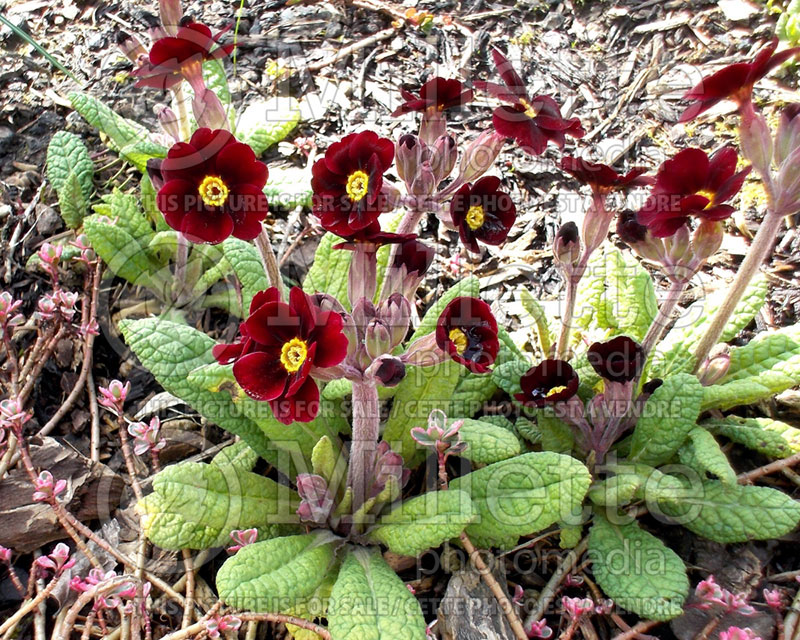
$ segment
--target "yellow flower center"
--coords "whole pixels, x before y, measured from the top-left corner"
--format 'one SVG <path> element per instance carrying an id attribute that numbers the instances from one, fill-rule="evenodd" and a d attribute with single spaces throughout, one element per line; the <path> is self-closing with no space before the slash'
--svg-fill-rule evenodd
<path id="1" fill-rule="evenodd" d="M 478 229 L 483 225 L 485 218 L 483 207 L 479 205 L 473 205 L 468 210 L 465 218 L 468 226 L 474 231 Z"/>
<path id="2" fill-rule="evenodd" d="M 220 177 L 210 175 L 205 177 L 198 187 L 198 191 L 201 198 L 205 204 L 211 207 L 218 207 L 223 205 L 227 200 L 229 193 L 228 187 Z"/>
<path id="3" fill-rule="evenodd" d="M 455 328 L 449 332 L 449 339 L 455 345 L 457 354 L 462 355 L 467 349 L 469 341 L 465 333 L 461 329 Z"/>
<path id="4" fill-rule="evenodd" d="M 294 338 L 284 344 L 281 351 L 280 362 L 288 373 L 293 373 L 299 370 L 306 360 L 308 352 L 308 347 L 305 341 L 298 338 Z"/>
<path id="5" fill-rule="evenodd" d="M 556 386 L 552 388 L 546 393 L 546 397 L 549 397 L 566 390 L 567 386 Z"/>
<path id="6" fill-rule="evenodd" d="M 357 202 L 364 198 L 368 193 L 369 177 L 365 172 L 358 170 L 351 174 L 348 178 L 346 186 L 346 191 L 352 202 Z"/>
<path id="7" fill-rule="evenodd" d="M 528 102 L 526 99 L 520 97 L 519 102 L 525 109 L 525 115 L 531 118 L 535 118 L 538 114 L 539 110 Z"/>
<path id="8" fill-rule="evenodd" d="M 714 192 L 707 190 L 701 190 L 696 194 L 704 197 L 708 199 L 708 203 L 705 208 L 707 209 L 712 206 L 713 201 L 715 196 Z"/>

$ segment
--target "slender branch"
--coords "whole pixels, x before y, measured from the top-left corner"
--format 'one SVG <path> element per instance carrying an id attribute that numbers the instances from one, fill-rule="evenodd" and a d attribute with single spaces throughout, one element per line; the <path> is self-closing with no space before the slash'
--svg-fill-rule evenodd
<path id="1" fill-rule="evenodd" d="M 62 325 L 45 345 L 43 352 L 39 354 L 36 360 L 32 365 L 27 375 L 27 380 L 20 392 L 19 397 L 20 402 L 24 403 L 32 391 L 34 386 L 40 374 L 51 355 L 57 344 L 66 333 L 66 328 Z M 24 372 L 27 367 L 23 367 Z"/>
<path id="2" fill-rule="evenodd" d="M 738 483 L 747 484 L 763 476 L 771 474 L 796 465 L 800 463 L 800 452 L 786 458 L 774 461 L 761 467 L 755 469 L 741 474 L 737 476 Z"/>
<path id="3" fill-rule="evenodd" d="M 0 625 L 0 636 L 4 634 L 15 627 L 22 619 L 39 606 L 39 604 L 45 601 L 53 590 L 58 582 L 60 574 L 56 574 L 42 590 L 37 593 L 35 597 L 29 600 L 20 607 L 13 615 Z"/>
<path id="4" fill-rule="evenodd" d="M 93 375 L 90 368 L 86 382 L 86 389 L 89 400 L 89 406 L 91 418 L 90 443 L 90 459 L 94 462 L 99 462 L 100 432 L 100 420 L 96 389 Z"/>
<path id="5" fill-rule="evenodd" d="M 465 549 L 468 553 L 472 564 L 480 575 L 483 580 L 492 592 L 512 629 L 517 640 L 527 640 L 528 638 L 522 623 L 516 613 L 514 607 L 503 589 L 494 577 L 491 570 L 482 559 L 480 552 L 476 549 L 467 535 L 465 531 L 460 534 L 460 539 Z"/>
<path id="6" fill-rule="evenodd" d="M 67 398 L 57 411 L 39 431 L 38 435 L 43 436 L 49 434 L 66 414 L 71 410 L 84 388 L 93 363 L 93 348 L 95 336 L 91 331 L 87 331 L 85 338 L 82 365 L 78 380 Z M 84 298 L 84 307 L 86 311 L 83 315 L 83 323 L 86 328 L 96 317 L 97 298 L 102 274 L 102 265 L 98 262 L 95 269 L 91 293 Z"/>
<path id="7" fill-rule="evenodd" d="M 401 234 L 407 234 L 414 233 L 426 211 L 414 208 L 409 208 L 398 226 L 396 233 Z M 399 250 L 399 245 L 395 244 L 390 247 L 390 255 L 388 260 L 381 290 L 379 300 L 384 300 L 389 297 L 390 293 L 389 289 L 392 278 L 389 277 L 389 270 L 393 268 L 393 263 L 396 255 Z"/>
<path id="8" fill-rule="evenodd" d="M 663 623 L 659 621 L 651 620 L 645 620 L 639 622 L 628 630 L 621 633 L 614 637 L 613 640 L 634 640 L 640 637 L 641 634 Z"/>
<path id="9" fill-rule="evenodd" d="M 561 583 L 569 572 L 573 569 L 578 560 L 588 547 L 588 537 L 584 537 L 575 548 L 570 551 L 559 566 L 541 592 L 536 606 L 527 617 L 525 622 L 527 626 L 537 621 L 542 617 L 554 598 Z"/>
<path id="10" fill-rule="evenodd" d="M 133 490 L 137 501 L 143 500 L 143 493 L 137 476 L 133 453 L 131 449 L 127 429 L 127 424 L 123 415 L 119 415 L 117 422 L 123 456 L 130 479 Z"/>
<path id="11" fill-rule="evenodd" d="M 578 282 L 575 278 L 571 277 L 567 280 L 564 313 L 561 319 L 561 328 L 556 346 L 555 359 L 564 359 L 567 354 L 568 347 L 575 307 Z"/>
<path id="12" fill-rule="evenodd" d="M 131 576 L 122 576 L 109 581 L 100 583 L 93 588 L 80 594 L 76 600 L 70 608 L 57 636 L 57 640 L 69 640 L 72 630 L 77 620 L 79 612 L 99 595 L 101 595 L 131 581 Z"/>
<path id="13" fill-rule="evenodd" d="M 695 360 L 694 373 L 698 370 L 712 349 L 718 342 L 730 317 L 743 296 L 748 286 L 760 267 L 772 250 L 778 233 L 782 226 L 783 220 L 783 212 L 770 209 L 766 214 L 728 292 L 727 296 L 717 311 L 695 350 Z"/>
<path id="14" fill-rule="evenodd" d="M 181 628 L 185 630 L 191 623 L 194 606 L 194 590 L 195 586 L 193 561 L 191 551 L 185 548 L 182 552 L 185 568 L 186 584 L 183 617 L 181 623 Z"/>

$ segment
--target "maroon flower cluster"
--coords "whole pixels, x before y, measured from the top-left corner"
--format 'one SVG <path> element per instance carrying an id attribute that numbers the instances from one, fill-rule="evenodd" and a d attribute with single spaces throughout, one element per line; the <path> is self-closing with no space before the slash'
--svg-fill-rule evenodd
<path id="1" fill-rule="evenodd" d="M 485 91 L 511 105 L 498 107 L 493 114 L 493 124 L 496 131 L 505 137 L 515 139 L 523 150 L 539 156 L 544 152 L 548 142 L 552 142 L 560 148 L 564 146 L 566 135 L 579 139 L 586 134 L 578 118 L 564 119 L 556 102 L 551 97 L 544 95 L 529 96 L 524 83 L 505 56 L 498 49 L 493 49 L 492 54 L 497 70 L 505 84 L 478 81 L 474 83 L 475 87 Z"/>
<path id="2" fill-rule="evenodd" d="M 164 215 L 167 224 L 194 242 L 217 244 L 231 235 L 244 240 L 252 240 L 260 233 L 262 221 L 268 213 L 268 202 L 262 190 L 268 177 L 267 166 L 256 159 L 254 152 L 248 145 L 241 143 L 228 131 L 201 128 L 195 131 L 188 143 L 180 142 L 172 146 L 159 168 L 150 173 L 158 183 L 157 206 Z"/>
<path id="3" fill-rule="evenodd" d="M 372 130 L 345 136 L 342 140 L 331 145 L 323 158 L 317 161 L 312 168 L 313 211 L 325 229 L 346 239 L 367 240 L 374 237 L 380 232 L 379 215 L 391 209 L 393 204 L 382 193 L 384 173 L 391 167 L 394 156 L 394 143 L 389 139 L 381 138 Z"/>
<path id="4" fill-rule="evenodd" d="M 415 111 L 425 111 L 429 109 L 434 109 L 438 111 L 459 107 L 473 100 L 473 90 L 467 89 L 459 80 L 436 77 L 421 86 L 418 97 L 403 88 L 401 94 L 405 102 L 393 112 L 392 117 Z"/>
<path id="5" fill-rule="evenodd" d="M 475 373 L 487 373 L 494 362 L 499 351 L 498 326 L 489 305 L 480 299 L 468 297 L 458 297 L 448 304 L 439 318 L 435 335 L 437 346 L 453 359 Z"/>
<path id="6" fill-rule="evenodd" d="M 479 252 L 478 240 L 488 245 L 500 245 L 506 238 L 516 219 L 516 209 L 510 195 L 498 189 L 501 180 L 493 175 L 478 179 L 474 184 L 466 183 L 454 195 L 450 204 L 450 211 L 453 223 L 458 227 L 461 240 L 466 247 L 475 253 Z"/>
<path id="7" fill-rule="evenodd" d="M 734 100 L 740 106 L 750 102 L 754 84 L 776 68 L 791 58 L 800 54 L 800 48 L 787 49 L 776 54 L 778 39 L 774 37 L 756 56 L 752 62 L 732 64 L 705 78 L 682 97 L 692 103 L 679 117 L 679 122 L 690 121 L 723 100 L 728 99 Z"/>
<path id="8" fill-rule="evenodd" d="M 700 149 L 692 148 L 681 151 L 673 158 L 664 162 L 659 169 L 651 194 L 637 215 L 638 222 L 648 228 L 655 237 L 666 237 L 672 235 L 693 217 L 711 221 L 719 221 L 728 218 L 734 211 L 733 207 L 725 203 L 741 189 L 750 167 L 736 173 L 738 155 L 733 147 L 725 147 L 710 157 Z"/>
<path id="9" fill-rule="evenodd" d="M 237 381 L 247 394 L 256 400 L 269 402 L 276 419 L 285 424 L 311 421 L 316 417 L 319 407 L 319 389 L 311 375 L 315 369 L 323 369 L 339 365 L 347 354 L 348 340 L 343 331 L 343 320 L 338 312 L 321 310 L 299 287 L 292 288 L 288 304 L 281 301 L 276 287 L 255 295 L 251 304 L 249 317 L 240 325 L 240 340 L 234 344 L 216 345 L 213 350 L 214 357 L 222 364 L 233 364 L 233 372 Z"/>
<path id="10" fill-rule="evenodd" d="M 515 394 L 515 398 L 527 406 L 539 408 L 568 400 L 576 394 L 579 386 L 579 379 L 577 374 L 568 362 L 554 359 L 547 359 L 527 371 L 520 379 L 521 393 Z"/>
<path id="11" fill-rule="evenodd" d="M 561 169 L 571 175 L 580 182 L 591 187 L 593 191 L 600 193 L 653 184 L 654 179 L 643 175 L 646 169 L 642 168 L 635 168 L 625 174 L 621 174 L 608 165 L 590 162 L 586 160 L 565 155 L 560 162 Z"/>
<path id="12" fill-rule="evenodd" d="M 187 73 L 187 67 L 200 65 L 203 61 L 222 58 L 230 54 L 235 45 L 231 44 L 218 46 L 218 40 L 225 31 L 220 31 L 214 36 L 208 27 L 200 23 L 188 22 L 177 30 L 175 35 L 160 38 L 154 42 L 147 57 L 132 74 L 137 80 L 136 87 L 149 87 L 163 90 L 172 88 L 179 83 Z"/>

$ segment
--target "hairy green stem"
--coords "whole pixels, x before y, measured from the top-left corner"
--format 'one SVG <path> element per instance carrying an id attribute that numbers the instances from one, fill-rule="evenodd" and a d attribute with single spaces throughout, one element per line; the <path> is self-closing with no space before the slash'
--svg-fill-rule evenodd
<path id="1" fill-rule="evenodd" d="M 695 364 L 692 372 L 697 372 L 713 347 L 717 344 L 730 317 L 743 296 L 749 284 L 772 249 L 783 221 L 783 216 L 782 212 L 770 209 L 765 216 L 751 246 L 744 259 L 725 299 L 717 311 L 695 350 Z"/>
<path id="2" fill-rule="evenodd" d="M 267 228 L 262 224 L 262 228 L 261 233 L 255 238 L 255 245 L 259 252 L 267 277 L 270 286 L 278 289 L 281 299 L 283 299 L 284 289 L 279 267 L 271 242 Z M 246 313 L 247 309 L 242 311 Z"/>
<path id="3" fill-rule="evenodd" d="M 366 498 L 367 484 L 373 472 L 373 463 L 376 446 L 379 434 L 379 397 L 374 381 L 366 382 L 353 382 L 352 400 L 353 404 L 353 435 L 351 447 L 348 475 L 348 485 L 353 489 L 353 512 L 360 508 Z"/>
<path id="4" fill-rule="evenodd" d="M 407 234 L 414 233 L 422 218 L 427 212 L 423 209 L 409 208 L 400 223 L 396 231 L 399 234 Z M 389 260 L 388 260 L 381 290 L 379 300 L 385 300 L 392 293 L 389 289 L 391 285 L 390 271 L 393 267 L 393 263 L 396 255 L 399 250 L 399 245 L 396 244 L 391 246 Z"/>
<path id="5" fill-rule="evenodd" d="M 680 280 L 671 282 L 666 298 L 659 307 L 657 314 L 650 326 L 642 342 L 642 347 L 646 358 L 658 342 L 662 336 L 664 331 L 671 321 L 674 312 L 685 288 L 688 283 L 689 279 L 682 279 Z"/>

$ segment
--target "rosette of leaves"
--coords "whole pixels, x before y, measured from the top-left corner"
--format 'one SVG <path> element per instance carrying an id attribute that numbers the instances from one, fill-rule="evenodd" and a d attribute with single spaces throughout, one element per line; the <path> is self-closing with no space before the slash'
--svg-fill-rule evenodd
<path id="1" fill-rule="evenodd" d="M 212 338 L 189 326 L 157 318 L 121 322 L 123 336 L 144 365 L 164 387 L 210 421 L 241 437 L 241 442 L 222 451 L 210 464 L 183 462 L 166 468 L 154 477 L 153 490 L 139 505 L 149 539 L 166 549 L 198 549 L 224 545 L 231 530 L 257 528 L 258 542 L 244 547 L 222 565 L 216 581 L 221 600 L 235 608 L 288 613 L 311 619 L 325 618 L 336 639 L 425 639 L 425 621 L 413 596 L 381 556 L 382 549 L 414 557 L 468 532 L 476 544 L 510 549 L 521 537 L 547 528 L 579 509 L 590 486 L 590 473 L 578 459 L 552 452 L 525 452 L 518 437 L 506 427 L 478 419 L 466 419 L 460 434 L 466 444 L 464 455 L 478 468 L 452 481 L 449 489 L 413 495 L 402 495 L 402 467 L 414 467 L 423 461 L 425 454 L 405 431 L 428 420 L 426 408 L 453 394 L 466 378 L 457 363 L 420 368 L 387 394 L 391 407 L 377 452 L 392 463 L 359 508 L 353 509 L 345 442 L 340 435 L 350 430 L 343 400 L 351 391 L 345 381 L 330 382 L 323 390 L 319 415 L 311 423 L 280 424 L 266 407 L 246 396 L 233 377 L 231 367 L 217 364 L 211 355 Z M 477 290 L 477 279 L 469 278 L 448 291 L 424 316 L 411 340 L 432 332 L 442 308 L 453 298 Z M 274 470 L 268 478 L 251 471 L 257 455 L 268 461 Z M 487 375 L 486 384 L 496 388 Z"/>

